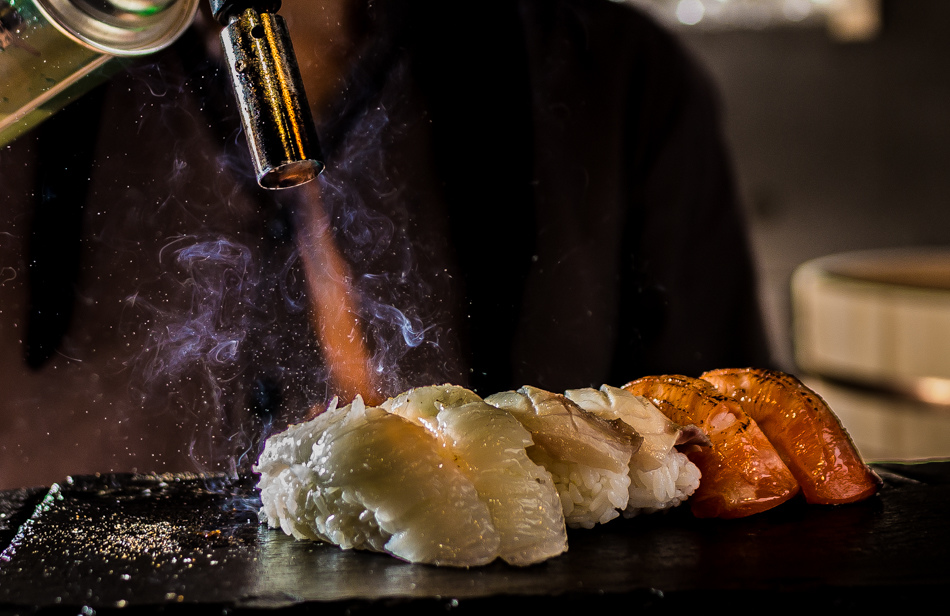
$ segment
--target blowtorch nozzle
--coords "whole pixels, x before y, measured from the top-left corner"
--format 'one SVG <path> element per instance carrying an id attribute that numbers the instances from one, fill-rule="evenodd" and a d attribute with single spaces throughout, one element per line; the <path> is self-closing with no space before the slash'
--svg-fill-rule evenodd
<path id="1" fill-rule="evenodd" d="M 293 187 L 314 179 L 323 169 L 322 155 L 289 34 L 284 21 L 276 12 L 280 6 L 280 0 L 210 0 L 214 17 L 225 26 L 221 36 L 258 182 L 263 188 L 274 189 Z"/>

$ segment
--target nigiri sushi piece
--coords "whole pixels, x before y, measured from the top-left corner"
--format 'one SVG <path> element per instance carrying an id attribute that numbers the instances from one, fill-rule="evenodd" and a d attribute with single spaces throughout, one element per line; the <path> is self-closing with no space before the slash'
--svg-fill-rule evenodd
<path id="1" fill-rule="evenodd" d="M 669 419 L 654 405 L 646 399 L 615 387 L 604 385 L 599 389 L 587 388 L 566 391 L 564 395 L 585 411 L 603 419 L 622 422 L 640 435 L 643 444 L 632 454 L 628 467 L 629 482 L 627 506 L 622 510 L 625 517 L 631 517 L 643 513 L 651 513 L 676 507 L 689 498 L 700 485 L 701 471 L 675 446 L 693 442 L 706 443 L 706 439 L 695 426 L 680 426 Z"/>
<path id="2" fill-rule="evenodd" d="M 702 482 L 690 500 L 691 511 L 698 517 L 739 518 L 768 510 L 790 499 L 799 492 L 799 485 L 772 445 L 752 418 L 742 410 L 734 399 L 721 395 L 708 382 L 680 375 L 646 376 L 626 384 L 623 389 L 649 399 L 668 417 L 676 423 L 697 425 L 708 436 L 712 446 L 694 449 L 687 454 L 702 472 Z"/>
<path id="3" fill-rule="evenodd" d="M 383 403 L 382 407 L 397 415 L 418 423 L 438 439 L 466 474 L 489 509 L 493 525 L 500 538 L 498 555 L 509 564 L 524 566 L 542 561 L 567 551 L 566 526 L 558 493 L 550 473 L 530 459 L 526 450 L 534 444 L 531 435 L 511 413 L 488 404 L 473 392 L 457 386 L 444 385 L 419 388 L 404 393 Z"/>
<path id="4" fill-rule="evenodd" d="M 744 369 L 720 369 L 703 373 L 700 378 L 713 384 L 719 391 L 736 399 L 740 405 L 759 425 L 798 481 L 807 502 L 818 504 L 843 504 L 862 500 L 876 493 L 881 485 L 881 479 L 863 461 L 847 432 L 825 401 L 816 393 L 790 374 L 769 370 L 748 368 Z"/>
<path id="5" fill-rule="evenodd" d="M 508 411 L 530 432 L 534 443 L 527 451 L 530 458 L 551 474 L 558 491 L 567 526 L 574 528 L 592 528 L 599 523 L 605 523 L 619 516 L 619 511 L 626 508 L 629 497 L 629 462 L 643 438 L 624 424 L 616 425 L 584 411 L 565 396 L 526 386 L 516 391 L 500 392 L 484 399 L 491 405 Z"/>
<path id="6" fill-rule="evenodd" d="M 350 406 L 332 407 L 311 421 L 299 424 L 269 439 L 255 469 L 261 476 L 262 520 L 296 538 L 324 540 L 346 549 L 356 548 L 385 552 L 410 562 L 465 567 L 485 564 L 497 558 L 501 535 L 495 530 L 489 508 L 469 479 L 427 430 L 408 420 L 378 408 L 367 408 L 359 396 Z"/>

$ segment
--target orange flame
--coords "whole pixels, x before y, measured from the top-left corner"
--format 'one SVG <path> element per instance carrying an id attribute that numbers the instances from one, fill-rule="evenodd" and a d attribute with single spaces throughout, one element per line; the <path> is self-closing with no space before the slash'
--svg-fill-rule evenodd
<path id="1" fill-rule="evenodd" d="M 370 365 L 370 354 L 366 344 L 358 313 L 359 297 L 351 283 L 352 275 L 330 232 L 330 222 L 322 205 L 319 183 L 314 180 L 298 188 L 305 194 L 299 216 L 302 227 L 297 235 L 298 246 L 310 295 L 312 323 L 327 362 L 334 391 L 343 404 L 349 403 L 356 395 L 361 395 L 368 405 L 380 404 L 383 400 Z M 310 412 L 316 414 L 320 408 Z"/>

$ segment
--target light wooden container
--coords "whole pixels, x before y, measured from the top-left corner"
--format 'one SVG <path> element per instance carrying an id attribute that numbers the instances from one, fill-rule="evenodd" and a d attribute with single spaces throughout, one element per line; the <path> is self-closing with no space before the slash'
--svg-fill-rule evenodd
<path id="1" fill-rule="evenodd" d="M 792 280 L 792 305 L 795 358 L 799 368 L 816 380 L 812 385 L 826 398 L 847 428 L 865 457 L 876 459 L 905 459 L 950 457 L 950 248 L 910 248 L 836 254 L 810 261 L 797 268 Z"/>

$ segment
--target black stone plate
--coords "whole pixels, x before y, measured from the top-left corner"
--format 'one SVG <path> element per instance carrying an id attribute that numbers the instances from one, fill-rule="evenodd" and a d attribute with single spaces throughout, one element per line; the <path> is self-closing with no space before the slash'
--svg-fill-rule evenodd
<path id="1" fill-rule="evenodd" d="M 837 507 L 810 506 L 798 499 L 769 512 L 741 520 L 695 520 L 687 510 L 612 522 L 596 529 L 569 531 L 569 553 L 538 565 L 520 569 L 500 563 L 468 570 L 408 564 L 385 555 L 341 550 L 333 546 L 297 541 L 258 524 L 253 478 L 187 475 L 112 475 L 75 477 L 42 492 L 31 490 L 0 493 L 0 550 L 0 613 L 105 614 L 115 612 L 231 614 L 280 611 L 288 613 L 355 614 L 380 612 L 479 614 L 501 606 L 539 614 L 604 608 L 631 614 L 724 608 L 733 614 L 793 609 L 823 612 L 914 608 L 939 600 L 950 584 L 950 462 L 876 467 L 886 482 L 880 494 L 862 503 Z"/>

